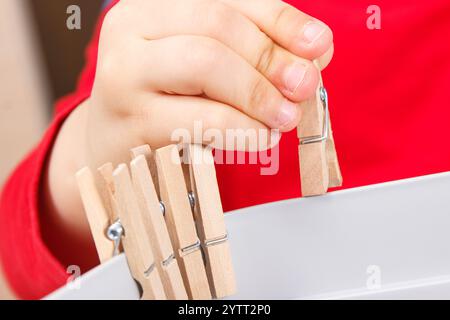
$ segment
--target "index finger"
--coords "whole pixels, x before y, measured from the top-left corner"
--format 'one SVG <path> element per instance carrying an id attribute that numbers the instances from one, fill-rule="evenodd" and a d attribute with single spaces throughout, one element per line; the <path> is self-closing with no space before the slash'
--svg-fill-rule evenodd
<path id="1" fill-rule="evenodd" d="M 304 58 L 313 60 L 323 55 L 329 50 L 333 43 L 333 35 L 331 30 L 327 25 L 320 21 L 279 0 L 220 0 L 224 3 L 239 11 L 255 23 L 260 29 L 281 46 L 293 53 Z"/>

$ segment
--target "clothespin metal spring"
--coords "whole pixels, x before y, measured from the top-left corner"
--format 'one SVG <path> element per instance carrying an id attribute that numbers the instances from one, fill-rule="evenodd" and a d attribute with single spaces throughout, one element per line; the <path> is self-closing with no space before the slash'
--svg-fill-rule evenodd
<path id="1" fill-rule="evenodd" d="M 121 239 L 124 233 L 124 229 L 120 221 L 120 218 L 113 223 L 113 224 L 109 226 L 106 232 L 106 235 L 109 240 L 113 241 L 114 245 L 113 256 L 117 256 L 119 253 Z"/>
<path id="2" fill-rule="evenodd" d="M 114 251 L 113 256 L 117 256 L 119 252 L 119 250 L 121 239 L 124 234 L 124 229 L 120 221 L 120 219 L 119 219 L 111 225 L 110 226 L 107 230 L 106 234 L 108 239 L 114 242 Z M 163 261 L 162 260 L 162 265 L 165 266 L 169 265 L 175 258 L 175 254 L 171 254 L 168 258 Z M 154 268 L 154 264 L 153 264 L 143 273 L 147 276 L 151 273 Z M 161 206 L 161 209 L 164 215 L 164 206 L 162 202 L 160 202 Z"/>
<path id="3" fill-rule="evenodd" d="M 149 277 L 151 273 L 152 273 L 155 268 L 155 263 L 152 263 L 147 270 L 144 271 L 144 275 L 145 277 Z"/>
<path id="4" fill-rule="evenodd" d="M 220 244 L 227 241 L 228 239 L 228 233 L 223 236 L 208 240 L 205 240 L 204 242 L 204 246 L 207 247 L 208 247 Z"/>
<path id="5" fill-rule="evenodd" d="M 192 210 L 194 210 L 195 206 L 195 196 L 193 192 L 191 191 L 189 192 L 188 193 L 188 197 L 190 205 Z"/>
<path id="6" fill-rule="evenodd" d="M 224 234 L 226 235 L 213 239 L 204 241 L 204 246 L 207 247 L 219 244 L 224 242 L 228 240 L 228 234 Z M 181 249 L 182 252 L 185 253 L 190 251 L 194 251 L 200 248 L 201 244 L 199 240 L 198 242 L 194 244 Z M 196 202 L 195 195 L 191 190 L 189 193 L 188 191 L 188 197 L 190 205 L 192 210 L 194 210 Z"/>
<path id="7" fill-rule="evenodd" d="M 173 253 L 171 254 L 170 254 L 168 258 L 166 258 L 163 262 L 162 260 L 162 265 L 166 267 L 167 266 L 175 259 L 175 255 Z"/>
<path id="8" fill-rule="evenodd" d="M 197 241 L 197 242 L 191 245 L 187 246 L 183 248 L 181 248 L 181 252 L 185 255 L 186 255 L 200 249 L 201 245 L 200 240 Z"/>
<path id="9" fill-rule="evenodd" d="M 326 90 L 323 86 L 319 90 L 320 96 L 320 98 L 323 104 L 324 108 L 324 121 L 322 134 L 321 136 L 301 137 L 300 140 L 300 144 L 303 145 L 323 142 L 327 140 L 328 140 L 330 124 L 329 126 L 329 110 L 328 95 Z"/>

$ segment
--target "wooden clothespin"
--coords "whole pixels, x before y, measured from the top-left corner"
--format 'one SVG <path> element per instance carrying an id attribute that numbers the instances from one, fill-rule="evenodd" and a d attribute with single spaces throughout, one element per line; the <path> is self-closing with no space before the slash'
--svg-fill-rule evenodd
<path id="1" fill-rule="evenodd" d="M 146 222 L 145 228 L 152 239 L 151 243 L 153 251 L 155 255 L 155 262 L 161 276 L 161 279 L 168 299 L 174 300 L 187 298 L 186 293 L 180 271 L 176 260 L 174 254 L 169 235 L 159 204 L 152 178 L 145 157 L 138 156 L 130 163 L 134 189 L 143 217 L 143 221 Z M 109 199 L 112 213 L 117 212 L 117 204 L 114 195 L 113 166 L 110 162 L 99 168 L 99 170 L 104 179 L 105 188 Z M 137 155 L 139 148 L 131 150 Z"/>
<path id="2" fill-rule="evenodd" d="M 142 299 L 167 299 L 158 273 L 153 271 L 153 256 L 151 251 L 141 256 L 138 241 L 134 236 L 133 225 L 130 225 L 130 217 L 133 213 L 134 208 L 127 205 L 127 201 L 133 202 L 132 198 L 133 194 L 129 192 L 129 188 L 127 178 L 128 171 L 126 167 L 119 168 L 116 179 L 118 181 L 114 181 L 112 164 L 109 163 L 102 166 L 99 170 L 103 179 L 98 180 L 101 192 L 97 187 L 95 178 L 90 169 L 86 167 L 77 172 L 77 180 L 82 200 L 97 250 L 101 263 L 103 263 L 119 253 L 123 232 L 122 222 L 118 220 L 121 211 L 120 217 L 126 222 L 131 235 L 123 239 L 123 245 L 127 253 L 127 259 L 133 276 L 140 284 L 143 292 Z M 119 200 L 122 207 L 121 209 L 116 198 L 116 186 L 119 190 Z M 151 266 L 145 269 L 145 265 Z M 134 205 L 137 205 L 134 200 Z"/>
<path id="3" fill-rule="evenodd" d="M 130 163 L 134 188 L 143 218 L 144 226 L 150 235 L 151 242 L 156 261 L 156 265 L 160 272 L 165 290 L 168 298 L 172 300 L 185 300 L 188 298 L 183 280 L 174 252 L 169 234 L 160 204 L 149 169 L 147 161 L 144 155 L 139 155 Z"/>
<path id="4" fill-rule="evenodd" d="M 149 145 L 141 145 L 130 150 L 132 160 L 133 159 L 134 159 L 141 155 L 144 156 L 147 162 L 150 172 L 156 193 L 160 201 L 159 181 L 155 158 L 155 154 L 154 153 L 151 149 Z"/>
<path id="5" fill-rule="evenodd" d="M 85 211 L 88 220 L 99 258 L 102 264 L 112 258 L 119 249 L 118 239 L 115 243 L 107 238 L 107 231 L 113 220 L 111 213 L 106 206 L 102 196 L 97 187 L 95 177 L 89 168 L 86 167 L 77 172 L 76 177 L 82 201 Z"/>
<path id="6" fill-rule="evenodd" d="M 98 171 L 101 177 L 99 186 L 101 195 L 104 200 L 106 208 L 108 212 L 112 223 L 119 220 L 117 203 L 114 196 L 115 190 L 113 177 L 114 167 L 112 163 L 107 163 L 99 167 L 97 171 Z"/>
<path id="7" fill-rule="evenodd" d="M 188 152 L 190 177 L 190 187 L 195 199 L 194 212 L 198 233 L 203 246 L 206 260 L 206 268 L 211 289 L 214 297 L 219 298 L 232 295 L 236 292 L 236 285 L 228 239 L 217 181 L 212 150 L 199 145 L 190 145 L 185 147 L 185 152 Z"/>
<path id="8" fill-rule="evenodd" d="M 160 190 L 160 198 L 164 204 L 166 221 L 169 228 L 171 237 L 183 277 L 185 281 L 185 285 L 190 299 L 211 299 L 211 295 L 201 250 L 200 242 L 198 238 L 189 200 L 178 151 L 178 148 L 174 145 L 156 150 L 155 157 Z M 152 159 L 150 147 L 146 150 L 147 158 Z M 155 163 L 151 167 L 155 168 Z"/>
<path id="9" fill-rule="evenodd" d="M 160 272 L 156 265 L 149 233 L 146 227 L 147 224 L 138 204 L 138 200 L 135 194 L 127 166 L 124 164 L 120 164 L 113 174 L 115 191 L 115 197 L 117 201 L 120 221 L 125 230 L 123 238 L 123 244 L 129 266 L 134 279 L 139 283 L 142 289 L 142 299 L 146 300 L 151 299 L 162 300 L 167 298 L 160 276 Z"/>
<path id="10" fill-rule="evenodd" d="M 106 232 L 107 238 L 114 243 L 114 249 L 113 256 L 118 255 L 122 250 L 121 241 L 123 233 L 123 228 L 120 222 L 119 218 L 118 209 L 118 205 L 114 195 L 115 191 L 113 175 L 114 167 L 112 163 L 106 163 L 96 170 L 99 172 L 102 179 L 100 179 L 100 191 L 110 218 L 110 225 Z"/>
<path id="11" fill-rule="evenodd" d="M 328 98 L 326 90 L 321 79 L 315 96 L 309 100 L 301 104 L 302 114 L 302 118 L 297 131 L 300 142 L 299 149 L 300 171 L 301 178 L 302 194 L 305 197 L 325 194 L 330 187 L 342 186 L 342 177 L 336 152 L 329 113 Z"/>

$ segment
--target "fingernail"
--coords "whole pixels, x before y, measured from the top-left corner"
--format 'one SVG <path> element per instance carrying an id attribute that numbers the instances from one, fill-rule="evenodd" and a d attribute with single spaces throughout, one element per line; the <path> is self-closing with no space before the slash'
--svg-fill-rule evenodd
<path id="1" fill-rule="evenodd" d="M 311 21 L 305 24 L 303 31 L 303 38 L 306 43 L 311 44 L 318 40 L 325 32 L 326 31 L 326 27 L 322 23 L 314 21 Z"/>
<path id="2" fill-rule="evenodd" d="M 300 63 L 295 63 L 297 64 L 292 65 L 285 70 L 284 75 L 284 84 L 286 88 L 289 92 L 291 94 L 295 94 L 295 93 L 302 83 L 305 77 L 307 71 L 307 67 L 304 65 Z"/>
<path id="3" fill-rule="evenodd" d="M 296 119 L 298 112 L 297 108 L 297 104 L 293 103 L 288 100 L 285 99 L 282 104 L 279 110 L 277 122 L 280 128 L 281 127 L 287 125 Z"/>

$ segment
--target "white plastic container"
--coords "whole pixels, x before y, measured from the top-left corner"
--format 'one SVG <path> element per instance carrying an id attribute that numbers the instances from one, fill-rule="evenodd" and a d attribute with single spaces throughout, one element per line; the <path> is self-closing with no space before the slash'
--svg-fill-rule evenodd
<path id="1" fill-rule="evenodd" d="M 298 199 L 258 206 L 225 214 L 238 286 L 238 295 L 229 298 L 236 299 L 406 299 L 450 299 L 450 172 L 434 175 L 335 192 L 321 197 Z M 63 288 L 50 295 L 48 299 L 138 299 L 138 293 L 127 266 L 125 257 L 121 255 L 81 277 L 78 284 Z"/>

